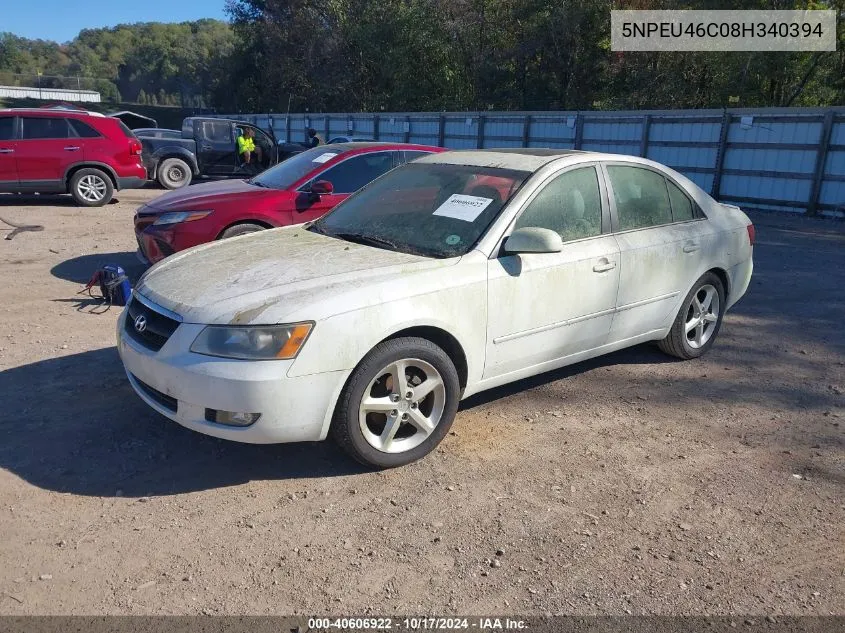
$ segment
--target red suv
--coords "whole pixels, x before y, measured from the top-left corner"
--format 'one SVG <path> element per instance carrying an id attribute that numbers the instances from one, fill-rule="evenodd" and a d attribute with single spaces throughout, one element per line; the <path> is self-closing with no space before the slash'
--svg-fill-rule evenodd
<path id="1" fill-rule="evenodd" d="M 29 193 L 70 193 L 78 204 L 91 207 L 102 206 L 110 201 L 115 190 L 140 187 L 145 184 L 147 176 L 141 157 L 142 144 L 119 119 L 85 111 L 30 109 L 0 109 L 0 192 Z"/>
<path id="2" fill-rule="evenodd" d="M 270 228 L 303 223 L 320 217 L 354 192 L 393 168 L 426 154 L 445 151 L 437 147 L 408 144 L 367 142 L 323 145 L 302 152 L 248 180 L 231 180 L 199 184 L 168 192 L 139 209 L 134 219 L 140 258 L 154 263 L 178 251 L 207 242 Z"/>

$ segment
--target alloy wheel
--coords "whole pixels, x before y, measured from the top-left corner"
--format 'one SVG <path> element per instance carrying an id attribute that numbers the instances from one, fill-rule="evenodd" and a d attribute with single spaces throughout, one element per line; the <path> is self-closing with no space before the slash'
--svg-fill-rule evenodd
<path id="1" fill-rule="evenodd" d="M 441 420 L 446 402 L 446 390 L 443 378 L 431 364 L 419 359 L 403 359 L 394 362 L 380 370 L 365 390 L 359 408 L 359 422 L 361 431 L 365 439 L 373 448 L 386 453 L 400 453 L 411 450 L 426 440 L 434 431 Z"/>

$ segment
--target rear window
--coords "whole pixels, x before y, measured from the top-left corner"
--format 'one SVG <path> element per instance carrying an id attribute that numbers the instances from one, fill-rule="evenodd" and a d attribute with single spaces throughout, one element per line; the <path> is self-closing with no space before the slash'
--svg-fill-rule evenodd
<path id="1" fill-rule="evenodd" d="M 78 136 L 82 138 L 96 138 L 102 136 L 98 131 L 88 124 L 78 119 L 69 119 L 70 126 L 76 134 Z"/>
<path id="2" fill-rule="evenodd" d="M 115 119 L 126 137 L 132 139 L 138 138 L 134 133 L 124 122 L 119 119 Z"/>

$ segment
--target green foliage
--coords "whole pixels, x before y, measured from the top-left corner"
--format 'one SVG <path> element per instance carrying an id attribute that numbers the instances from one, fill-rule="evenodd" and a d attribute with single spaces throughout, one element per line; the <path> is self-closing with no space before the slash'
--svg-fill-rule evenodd
<path id="1" fill-rule="evenodd" d="M 417 111 L 421 110 L 702 108 L 728 106 L 818 106 L 845 103 L 845 37 L 840 19 L 838 51 L 826 53 L 617 53 L 610 51 L 610 9 L 615 8 L 648 9 L 723 9 L 724 2 L 713 0 L 512 0 L 268 0 L 229 0 L 227 6 L 239 44 L 232 61 L 234 89 L 218 96 L 218 106 L 237 111 L 285 111 L 290 96 L 292 111 Z M 736 0 L 730 8 L 769 9 L 845 8 L 845 0 Z"/>
<path id="2" fill-rule="evenodd" d="M 839 20 L 839 50 L 825 53 L 617 53 L 610 50 L 610 10 L 615 7 L 642 9 L 724 9 L 723 0 L 492 0 L 227 0 L 231 24 L 209 19 L 178 24 L 145 23 L 82 31 L 76 39 L 64 45 L 0 33 L 0 84 L 78 87 L 99 90 L 106 99 L 241 112 L 330 111 L 384 111 L 699 108 L 731 106 L 820 106 L 845 103 L 845 21 Z M 845 12 L 845 0 L 735 0 L 730 8 L 758 9 L 831 8 Z"/>
<path id="3" fill-rule="evenodd" d="M 35 85 L 40 70 L 42 86 L 99 90 L 106 100 L 124 100 L 171 105 L 207 106 L 221 83 L 228 80 L 222 72 L 234 50 L 234 39 L 230 25 L 213 19 L 175 24 L 145 23 L 118 26 L 111 28 L 83 30 L 72 42 L 63 45 L 39 40 L 29 40 L 6 33 L 0 34 L 0 84 Z"/>

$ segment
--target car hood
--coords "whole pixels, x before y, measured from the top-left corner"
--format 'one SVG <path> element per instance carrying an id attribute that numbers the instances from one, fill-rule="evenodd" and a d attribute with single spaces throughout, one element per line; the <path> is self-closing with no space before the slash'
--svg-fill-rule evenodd
<path id="1" fill-rule="evenodd" d="M 182 210 L 213 210 L 215 205 L 237 199 L 243 201 L 246 196 L 252 201 L 265 197 L 278 197 L 281 191 L 276 189 L 270 189 L 248 184 L 244 179 L 218 181 L 193 185 L 168 192 L 157 198 L 146 205 L 144 212 L 156 211 L 160 212 Z"/>
<path id="2" fill-rule="evenodd" d="M 281 323 L 292 317 L 316 319 L 389 299 L 390 293 L 385 291 L 387 285 L 399 283 L 407 286 L 404 276 L 454 265 L 460 258 L 444 260 L 397 252 L 353 243 L 310 232 L 298 225 L 269 230 L 207 244 L 175 254 L 150 269 L 139 282 L 136 291 L 151 301 L 181 316 L 185 322 L 211 324 L 260 324 Z"/>

